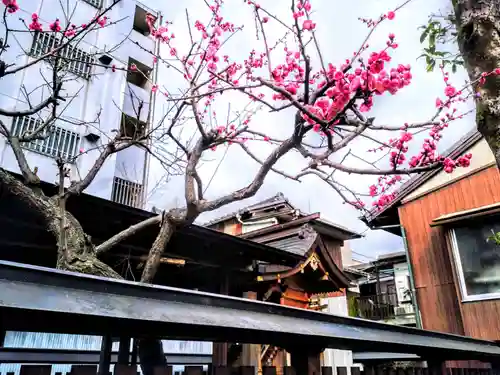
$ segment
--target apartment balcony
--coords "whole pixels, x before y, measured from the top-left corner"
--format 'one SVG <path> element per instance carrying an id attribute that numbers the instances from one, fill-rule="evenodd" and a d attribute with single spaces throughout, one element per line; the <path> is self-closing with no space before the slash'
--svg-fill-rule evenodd
<path id="1" fill-rule="evenodd" d="M 143 88 L 131 83 L 128 83 L 125 89 L 123 105 L 122 109 L 125 114 L 134 118 L 139 117 L 142 122 L 147 122 L 149 117 L 151 96 L 150 90 Z"/>
<path id="2" fill-rule="evenodd" d="M 137 208 L 143 208 L 143 187 L 141 184 L 126 180 L 118 177 L 114 177 L 111 200 L 117 203 Z"/>
<path id="3" fill-rule="evenodd" d="M 383 293 L 378 295 L 352 297 L 350 301 L 350 315 L 365 319 L 377 321 L 382 321 L 389 323 L 400 325 L 415 325 L 416 320 L 413 305 L 409 302 L 399 302 L 397 293 Z"/>

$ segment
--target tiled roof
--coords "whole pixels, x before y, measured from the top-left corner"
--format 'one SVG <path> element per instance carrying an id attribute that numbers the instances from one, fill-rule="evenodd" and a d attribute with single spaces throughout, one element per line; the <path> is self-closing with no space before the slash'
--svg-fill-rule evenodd
<path id="1" fill-rule="evenodd" d="M 270 207 L 281 204 L 287 204 L 294 210 L 296 209 L 284 195 L 280 191 L 276 195 L 254 204 L 243 208 L 239 210 L 234 212 L 215 219 L 201 225 L 204 226 L 209 227 L 224 221 L 231 219 L 244 212 L 262 209 L 268 207 Z M 318 224 L 321 224 L 327 227 L 335 228 L 337 230 L 350 234 L 354 238 L 359 238 L 363 236 L 362 234 L 353 231 L 341 225 L 337 224 L 325 219 L 320 218 L 314 221 Z M 311 214 L 300 212 L 300 217 L 308 216 Z"/>

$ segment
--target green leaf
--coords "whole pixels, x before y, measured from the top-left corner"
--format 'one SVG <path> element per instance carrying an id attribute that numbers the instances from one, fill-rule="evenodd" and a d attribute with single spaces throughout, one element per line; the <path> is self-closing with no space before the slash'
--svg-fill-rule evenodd
<path id="1" fill-rule="evenodd" d="M 429 48 L 431 48 L 435 49 L 436 36 L 436 32 L 433 30 L 434 31 L 430 34 L 429 39 Z"/>
<path id="2" fill-rule="evenodd" d="M 421 35 L 420 38 L 420 43 L 423 43 L 429 34 L 430 30 L 430 29 L 428 26 Z"/>
<path id="3" fill-rule="evenodd" d="M 453 63 L 452 66 L 452 73 L 456 73 L 457 69 L 457 67 L 455 63 Z"/>
<path id="4" fill-rule="evenodd" d="M 427 68 L 427 72 L 430 72 L 434 70 L 436 62 L 437 61 L 433 60 L 429 63 L 431 64 L 428 64 Z"/>

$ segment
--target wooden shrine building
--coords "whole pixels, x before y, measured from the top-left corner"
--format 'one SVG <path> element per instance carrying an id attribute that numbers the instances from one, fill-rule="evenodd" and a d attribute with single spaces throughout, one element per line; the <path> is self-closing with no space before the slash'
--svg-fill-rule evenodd
<path id="1" fill-rule="evenodd" d="M 206 224 L 208 227 L 257 243 L 272 247 L 300 257 L 299 261 L 293 266 L 268 262 L 258 262 L 256 282 L 244 295 L 246 297 L 293 307 L 318 311 L 323 309 L 320 297 L 345 295 L 346 289 L 351 283 L 350 279 L 343 271 L 341 248 L 345 240 L 360 238 L 359 234 L 341 226 L 322 219 L 319 213 L 308 214 L 302 212 L 293 206 L 282 194 L 277 195 L 232 214 L 225 216 Z M 228 346 L 228 357 L 224 358 L 224 348 L 218 348 L 218 352 L 214 354 L 214 363 L 234 365 L 273 366 L 281 367 L 290 361 L 284 349 L 262 343 L 261 348 L 248 350 L 241 347 L 236 347 L 232 344 Z"/>

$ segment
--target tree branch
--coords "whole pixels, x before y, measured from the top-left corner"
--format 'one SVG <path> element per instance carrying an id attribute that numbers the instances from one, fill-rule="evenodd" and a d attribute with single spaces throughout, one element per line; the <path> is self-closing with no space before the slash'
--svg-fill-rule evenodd
<path id="1" fill-rule="evenodd" d="M 96 247 L 97 256 L 107 251 L 129 237 L 132 236 L 146 228 L 161 223 L 162 215 L 158 215 L 138 223 L 131 226 L 110 238 Z"/>

